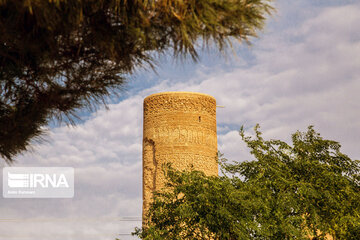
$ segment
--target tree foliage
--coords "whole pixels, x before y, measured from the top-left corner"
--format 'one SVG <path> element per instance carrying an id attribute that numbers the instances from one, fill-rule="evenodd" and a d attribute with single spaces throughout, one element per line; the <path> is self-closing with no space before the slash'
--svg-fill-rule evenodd
<path id="1" fill-rule="evenodd" d="M 311 236 L 315 239 L 324 239 L 328 233 L 336 239 L 360 239 L 360 161 L 351 159 L 340 151 L 340 143 L 324 139 L 310 126 L 305 133 L 297 132 L 292 135 L 292 146 L 280 140 L 264 140 L 257 126 L 255 130 L 256 136 L 252 138 L 245 136 L 244 131 L 240 131 L 242 138 L 248 146 L 255 160 L 240 162 L 228 162 L 222 158 L 221 163 L 222 176 L 216 177 L 207 177 L 203 173 L 195 171 L 189 172 L 179 172 L 169 168 L 165 171 L 168 181 L 167 191 L 157 192 L 149 212 L 149 223 L 134 233 L 142 239 L 269 239 L 307 239 Z"/>
<path id="2" fill-rule="evenodd" d="M 221 51 L 234 39 L 249 42 L 249 37 L 256 36 L 256 31 L 263 27 L 266 15 L 272 11 L 269 0 L 101 0 L 94 1 L 90 0 L 20 0 L 16 1 L 0 0 L 0 156 L 10 162 L 13 156 L 26 149 L 31 139 L 41 134 L 41 126 L 45 126 L 52 117 L 73 119 L 76 109 L 83 107 L 94 107 L 98 103 L 104 101 L 104 96 L 117 91 L 125 81 L 125 77 L 136 69 L 145 65 L 154 67 L 154 55 L 172 52 L 175 57 L 189 55 L 196 59 L 198 46 L 205 47 L 212 43 Z"/>

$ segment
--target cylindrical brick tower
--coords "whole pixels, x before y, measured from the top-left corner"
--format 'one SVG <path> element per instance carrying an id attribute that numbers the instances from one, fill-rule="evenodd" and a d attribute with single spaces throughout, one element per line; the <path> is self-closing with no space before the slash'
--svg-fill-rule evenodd
<path id="1" fill-rule="evenodd" d="M 207 175 L 218 175 L 218 165 L 216 160 L 217 152 L 216 113 L 216 100 L 211 96 L 205 94 L 189 92 L 165 92 L 148 96 L 144 100 L 143 150 L 143 219 L 148 210 L 151 200 L 153 191 L 163 189 L 165 180 L 162 170 L 162 165 L 166 163 L 171 163 L 174 168 L 179 170 L 192 169 L 203 171 Z"/>

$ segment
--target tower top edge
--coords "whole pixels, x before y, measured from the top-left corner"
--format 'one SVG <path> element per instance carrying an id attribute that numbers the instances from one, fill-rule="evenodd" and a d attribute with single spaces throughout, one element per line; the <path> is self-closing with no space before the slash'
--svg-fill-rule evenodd
<path id="1" fill-rule="evenodd" d="M 144 98 L 144 102 L 145 101 L 151 98 L 156 96 L 167 95 L 181 96 L 181 95 L 185 96 L 188 95 L 203 96 L 211 98 L 215 100 L 216 102 L 216 100 L 213 96 L 206 94 L 197 92 L 181 91 L 168 91 L 166 92 L 161 92 L 153 94 L 150 95 Z"/>

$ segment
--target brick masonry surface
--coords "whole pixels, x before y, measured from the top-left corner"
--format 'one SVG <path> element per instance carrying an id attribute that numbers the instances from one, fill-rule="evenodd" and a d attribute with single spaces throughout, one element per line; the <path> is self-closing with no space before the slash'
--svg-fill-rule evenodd
<path id="1" fill-rule="evenodd" d="M 191 169 L 203 171 L 206 175 L 218 175 L 218 165 L 216 160 L 217 152 L 216 111 L 216 100 L 211 96 L 205 94 L 189 92 L 165 92 L 151 95 L 144 99 L 143 143 L 143 219 L 148 210 L 152 197 L 153 191 L 160 190 L 164 187 L 165 179 L 162 169 L 163 164 L 167 163 L 171 163 L 172 167 L 179 170 L 189 170 Z"/>

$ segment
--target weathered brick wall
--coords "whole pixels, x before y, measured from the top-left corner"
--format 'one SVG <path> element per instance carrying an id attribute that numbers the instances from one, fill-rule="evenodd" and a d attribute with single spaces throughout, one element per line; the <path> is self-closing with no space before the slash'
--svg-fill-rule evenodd
<path id="1" fill-rule="evenodd" d="M 211 96 L 204 94 L 188 92 L 166 92 L 151 95 L 144 99 L 143 151 L 143 215 L 147 213 L 152 196 L 152 192 L 163 188 L 165 179 L 162 170 L 163 163 L 171 163 L 173 167 L 179 170 L 190 169 L 192 165 L 194 169 L 203 171 L 207 175 L 218 175 L 218 165 L 216 161 L 217 151 L 216 116 L 216 100 Z"/>

